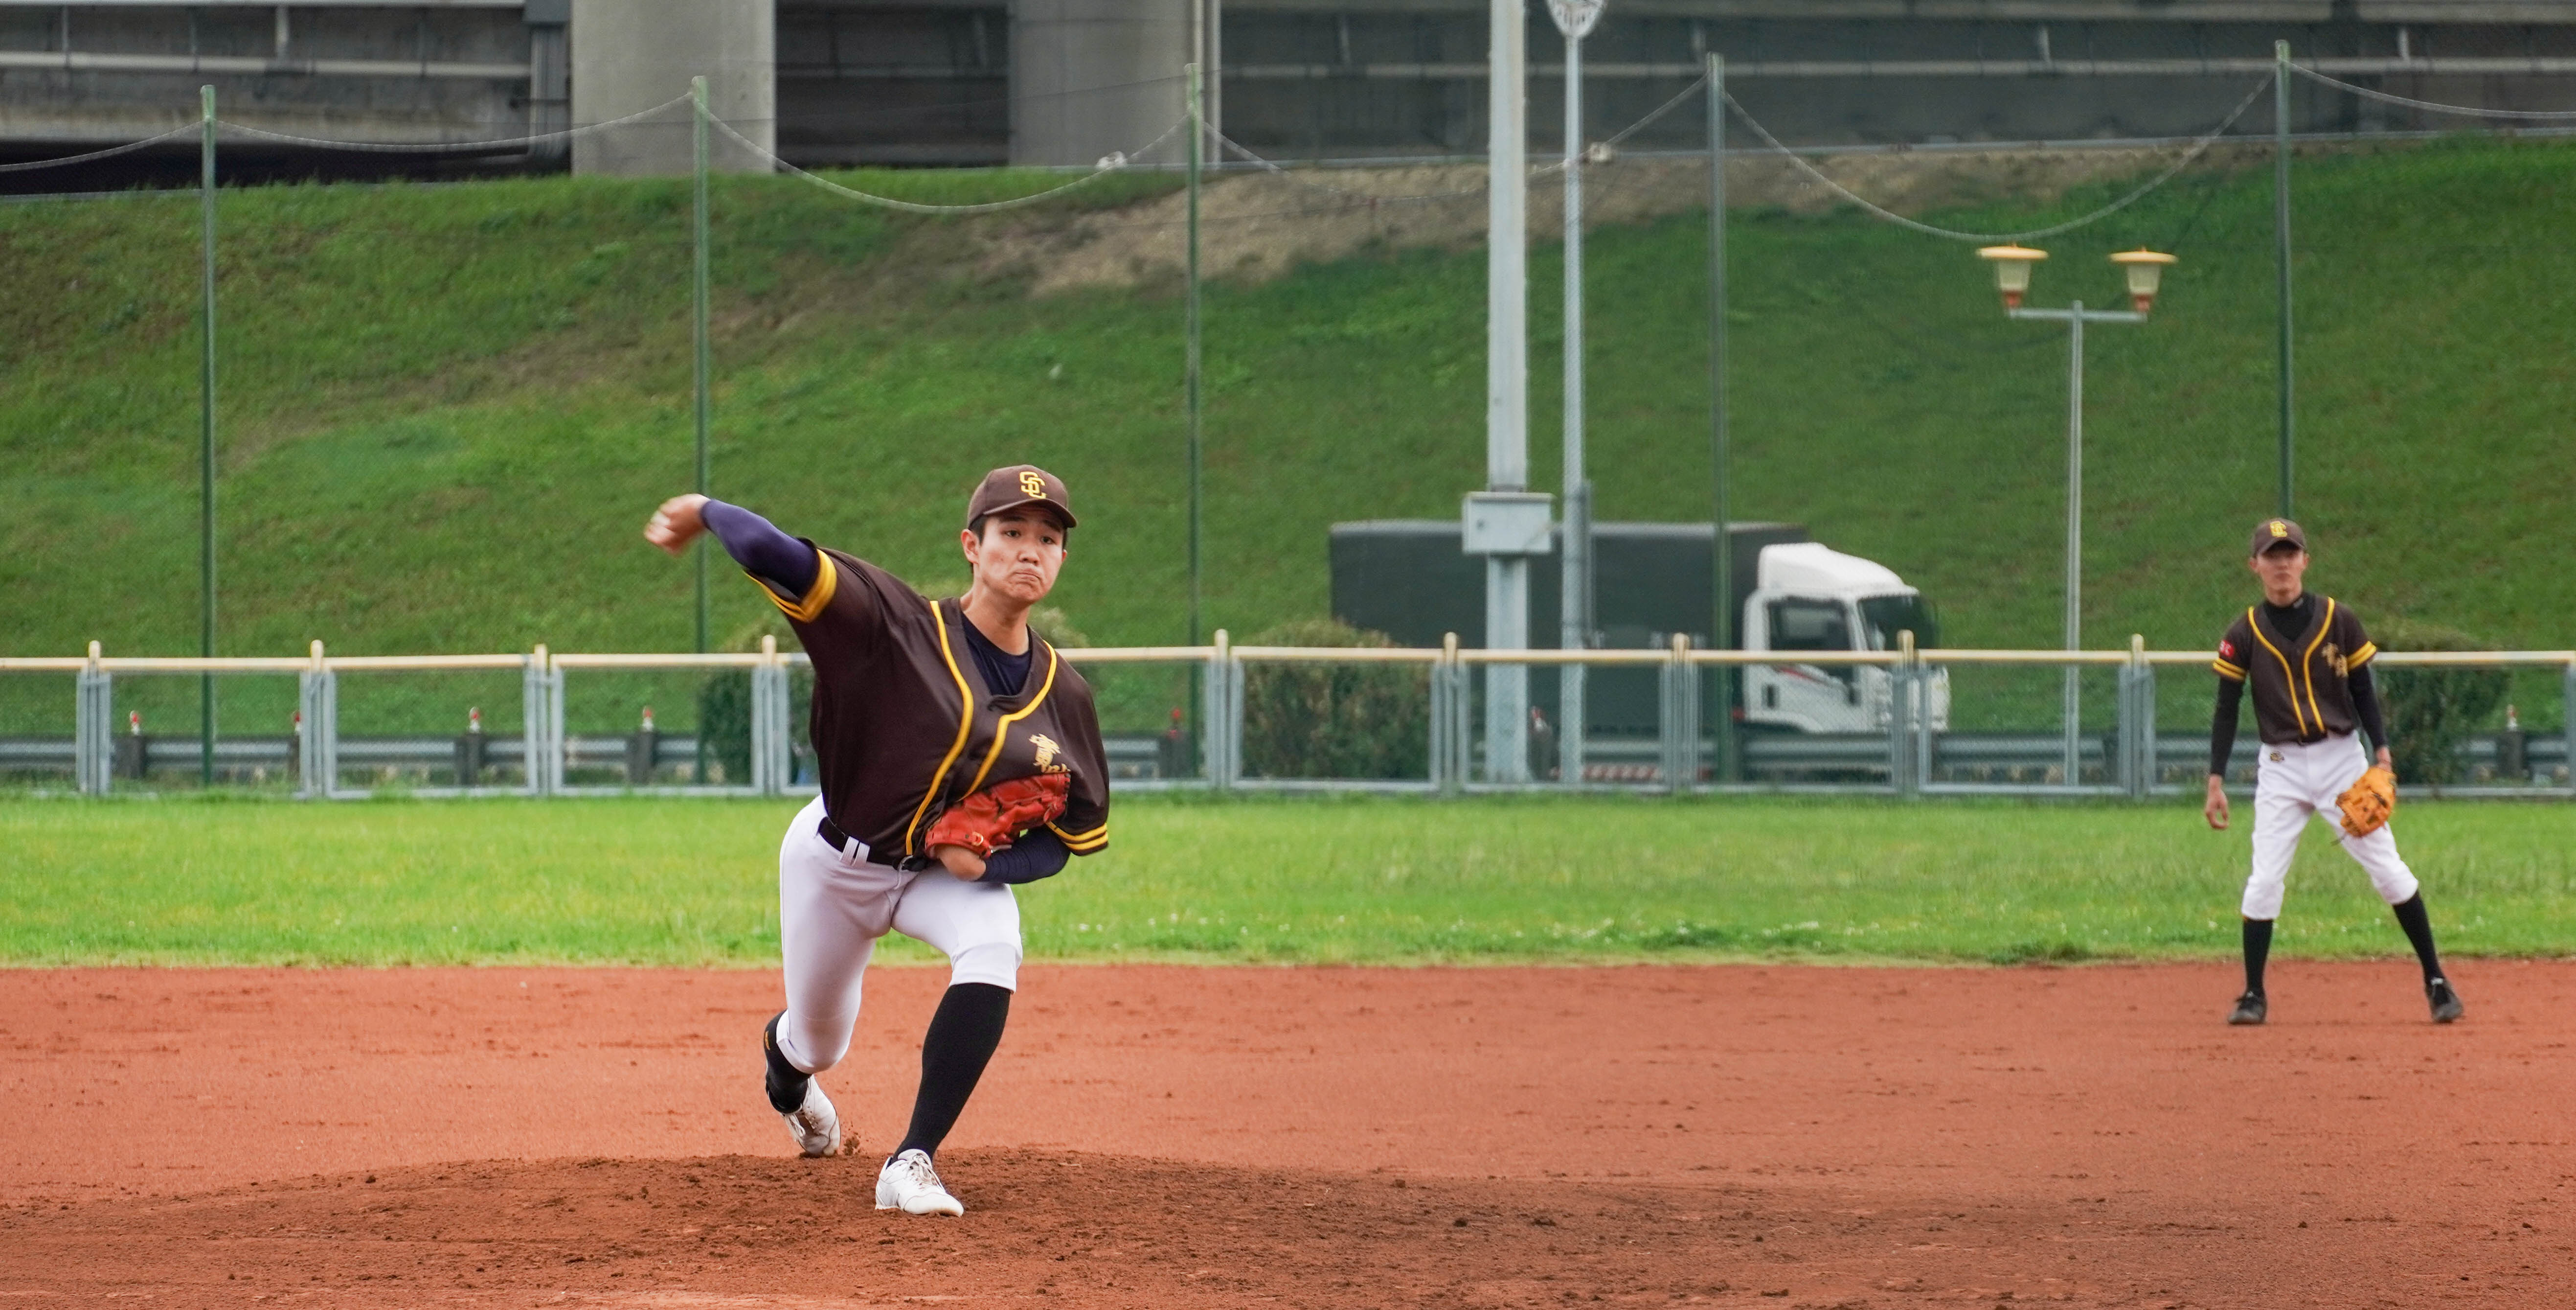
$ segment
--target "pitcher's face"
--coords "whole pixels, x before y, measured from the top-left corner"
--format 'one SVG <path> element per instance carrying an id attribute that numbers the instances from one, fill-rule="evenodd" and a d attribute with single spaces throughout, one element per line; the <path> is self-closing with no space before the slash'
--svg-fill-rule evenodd
<path id="1" fill-rule="evenodd" d="M 1066 534 L 1057 518 L 1043 511 L 1022 509 L 992 516 L 983 521 L 981 535 L 961 531 L 961 546 L 979 587 L 1023 605 L 1036 605 L 1051 591 L 1067 553 Z"/>

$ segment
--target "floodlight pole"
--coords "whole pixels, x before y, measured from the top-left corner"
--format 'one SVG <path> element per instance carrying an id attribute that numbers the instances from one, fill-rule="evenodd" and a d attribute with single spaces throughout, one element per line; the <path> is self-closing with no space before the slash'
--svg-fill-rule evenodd
<path id="1" fill-rule="evenodd" d="M 1564 505 L 1561 527 L 1560 647 L 1567 650 L 1589 648 L 1594 625 L 1592 508 L 1585 445 L 1583 253 L 1583 124 L 1582 41 L 1599 21 L 1603 0 L 1548 0 L 1548 9 L 1565 42 L 1563 197 L 1563 361 L 1562 478 Z M 1566 786 L 1579 786 L 1583 778 L 1587 727 L 1586 668 L 1569 663 L 1559 667 L 1559 777 Z"/>
<path id="2" fill-rule="evenodd" d="M 211 659 L 216 649 L 215 401 L 216 397 L 216 146 L 218 130 L 215 87 L 201 86 L 202 124 L 201 155 L 201 540 L 201 657 Z M 214 780 L 214 747 L 217 716 L 213 673 L 201 671 L 201 786 L 212 787 Z"/>
<path id="3" fill-rule="evenodd" d="M 2276 68 L 2275 79 L 2275 182 L 2279 466 L 2278 515 L 2291 518 L 2293 506 L 2294 387 L 2293 361 L 2293 283 L 2290 228 L 2290 128 L 2292 67 L 2288 40 L 2275 41 Z"/>
<path id="4" fill-rule="evenodd" d="M 2148 316 L 2139 312 L 2087 310 L 2079 299 L 2063 310 L 2012 307 L 2007 314 L 2012 319 L 2068 323 L 2070 334 L 2069 366 L 2065 573 L 2064 649 L 2071 654 L 2081 649 L 2081 559 L 2084 325 L 2088 323 L 2144 323 Z M 2080 734 L 2079 669 L 2070 663 L 2064 671 L 2062 711 L 2064 779 L 2069 787 L 2080 784 Z"/>
<path id="5" fill-rule="evenodd" d="M 1730 494 L 1726 316 L 1727 282 L 1724 157 L 1726 99 L 1724 59 L 1713 51 L 1707 55 L 1706 110 L 1710 176 L 1709 332 L 1710 336 L 1711 451 L 1713 479 L 1712 647 L 1721 650 L 1734 649 L 1736 624 Z M 1721 665 L 1715 670 L 1718 710 L 1715 721 L 1714 772 L 1718 781 L 1735 782 L 1735 669 Z"/>
<path id="6" fill-rule="evenodd" d="M 1203 110 L 1202 66 L 1194 62 L 1186 67 L 1186 115 L 1188 119 L 1185 392 L 1187 429 L 1188 519 L 1187 529 L 1188 573 L 1188 645 L 1199 644 L 1202 619 L 1202 468 L 1203 456 L 1200 204 L 1206 140 Z"/>
<path id="7" fill-rule="evenodd" d="M 707 79 L 701 75 L 692 78 L 693 132 L 693 305 L 694 455 L 695 491 L 708 495 L 710 479 L 709 440 L 710 417 L 708 120 Z M 707 553 L 705 534 L 701 534 L 694 547 L 695 572 L 694 649 L 701 654 L 708 650 L 709 628 Z"/>
<path id="8" fill-rule="evenodd" d="M 1518 492 L 1527 487 L 1527 323 L 1525 30 L 1523 0 L 1489 0 L 1489 199 L 1487 445 L 1489 491 Z M 1486 770 L 1491 781 L 1516 783 L 1528 780 L 1528 666 L 1488 665 L 1486 673 Z M 1529 559 L 1524 553 L 1486 555 L 1486 648 L 1497 650 L 1527 649 Z"/>

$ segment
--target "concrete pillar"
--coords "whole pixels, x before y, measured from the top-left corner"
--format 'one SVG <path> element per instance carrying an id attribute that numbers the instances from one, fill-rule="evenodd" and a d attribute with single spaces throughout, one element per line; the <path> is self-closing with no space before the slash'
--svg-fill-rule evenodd
<path id="1" fill-rule="evenodd" d="M 1012 162 L 1031 165 L 1090 165 L 1113 152 L 1135 152 L 1177 121 L 1184 111 L 1183 71 L 1191 56 L 1193 12 L 1200 0 L 1017 0 L 1013 19 Z"/>
<path id="2" fill-rule="evenodd" d="M 775 146 L 775 0 L 571 0 L 572 119 L 576 125 L 604 123 L 688 94 L 691 76 L 708 76 L 711 112 L 766 149 Z M 575 173 L 635 176 L 686 175 L 692 171 L 692 117 L 684 104 L 638 124 L 577 137 L 572 155 Z M 710 134 L 711 165 L 721 171 L 765 171 L 770 166 L 718 133 Z"/>

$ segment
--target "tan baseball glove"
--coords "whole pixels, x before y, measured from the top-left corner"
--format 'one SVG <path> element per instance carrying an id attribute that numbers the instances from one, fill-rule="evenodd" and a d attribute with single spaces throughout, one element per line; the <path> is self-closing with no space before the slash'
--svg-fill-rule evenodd
<path id="1" fill-rule="evenodd" d="M 997 851 L 1009 848 L 1026 831 L 1061 815 L 1066 809 L 1069 783 L 1067 774 L 1045 774 L 1000 783 L 964 798 L 944 811 L 931 826 L 922 847 L 934 851 L 941 846 L 958 846 L 988 860 Z"/>
<path id="2" fill-rule="evenodd" d="M 2385 825 L 2392 814 L 2396 799 L 2393 773 L 2386 767 L 2372 767 L 2338 797 L 2342 827 L 2353 837 L 2365 836 Z"/>

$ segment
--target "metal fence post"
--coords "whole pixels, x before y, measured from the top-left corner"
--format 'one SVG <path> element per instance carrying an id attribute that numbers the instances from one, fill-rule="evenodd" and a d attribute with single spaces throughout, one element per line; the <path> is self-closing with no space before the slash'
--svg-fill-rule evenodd
<path id="1" fill-rule="evenodd" d="M 1901 629 L 1898 639 L 1898 660 L 1890 666 L 1889 710 L 1891 745 L 1891 785 L 1900 796 L 1919 796 L 1923 780 L 1918 764 L 1917 736 L 1923 726 L 1916 716 L 1921 682 L 1914 632 Z"/>
<path id="2" fill-rule="evenodd" d="M 1449 714 L 1449 667 L 1455 657 L 1456 635 L 1448 632 L 1444 637 L 1442 653 L 1428 668 L 1428 728 L 1426 780 L 1435 792 L 1448 793 L 1451 789 L 1446 726 Z"/>
<path id="3" fill-rule="evenodd" d="M 1203 725 L 1203 777 L 1214 788 L 1221 790 L 1227 788 L 1226 765 L 1231 757 L 1227 740 L 1233 702 L 1226 689 L 1227 675 L 1231 660 L 1229 632 L 1223 628 L 1215 632 L 1207 663 L 1202 674 L 1203 686 L 1201 699 L 1205 708 Z"/>
<path id="4" fill-rule="evenodd" d="M 1912 690 L 1912 716 L 1910 729 L 1914 751 L 1913 780 L 1918 793 L 1930 780 L 1933 769 L 1934 748 L 1930 718 L 1930 673 L 1923 661 L 1920 648 L 1915 645 L 1914 634 L 1909 630 L 1904 633 L 1903 641 L 1912 653 L 1910 678 Z"/>
<path id="5" fill-rule="evenodd" d="M 1224 762 L 1225 784 L 1229 789 L 1242 779 L 1244 770 L 1244 748 L 1246 672 L 1244 662 L 1239 657 L 1228 654 L 1224 678 L 1227 707 L 1225 738 L 1227 751 Z"/>
<path id="6" fill-rule="evenodd" d="M 546 657 L 546 792 L 561 792 L 572 765 L 572 734 L 564 725 L 564 667 Z"/>
<path id="7" fill-rule="evenodd" d="M 790 731 L 786 667 L 778 653 L 775 635 L 763 634 L 761 645 L 761 663 L 752 670 L 751 727 L 752 786 L 763 796 L 785 795 L 788 782 L 787 738 Z"/>
<path id="8" fill-rule="evenodd" d="M 101 642 L 89 642 L 86 665 L 76 677 L 75 783 L 81 794 L 106 795 L 112 787 L 113 761 L 110 721 L 113 706 L 112 677 L 101 666 Z"/>
<path id="9" fill-rule="evenodd" d="M 1696 782 L 1698 748 L 1697 699 L 1692 667 L 1687 660 L 1691 642 L 1687 633 L 1675 633 L 1671 638 L 1662 675 L 1660 727 L 1662 766 L 1666 790 L 1676 793 L 1686 791 Z"/>
<path id="10" fill-rule="evenodd" d="M 298 727 L 302 738 L 295 744 L 299 798 L 327 799 L 333 786 L 331 717 L 335 706 L 325 708 L 325 690 L 330 674 L 326 665 L 323 643 L 316 639 L 310 646 L 310 665 L 299 674 Z"/>
<path id="11" fill-rule="evenodd" d="M 2128 795 L 2134 799 L 2145 799 L 2154 782 L 2157 762 L 2156 713 L 2152 668 L 2145 659 L 2145 643 L 2142 634 L 2131 634 L 2128 663 L 2122 669 L 2122 695 L 2120 701 L 2120 729 L 2123 758 L 2122 778 Z"/>
<path id="12" fill-rule="evenodd" d="M 546 744 L 550 719 L 547 647 L 540 643 L 523 662 L 523 794 L 541 797 L 549 792 Z"/>
<path id="13" fill-rule="evenodd" d="M 2576 798 L 2576 661 L 2570 661 L 2563 676 L 2562 697 L 2562 721 L 2567 747 L 2566 763 L 2571 798 Z"/>

